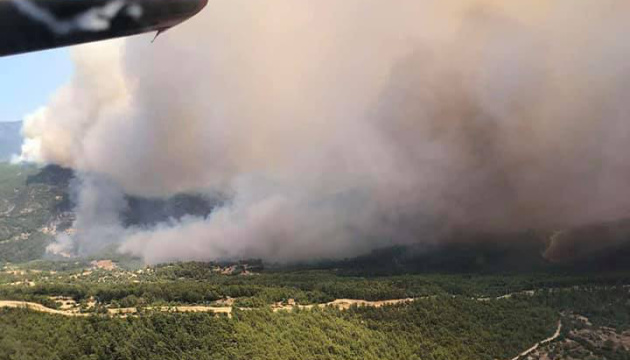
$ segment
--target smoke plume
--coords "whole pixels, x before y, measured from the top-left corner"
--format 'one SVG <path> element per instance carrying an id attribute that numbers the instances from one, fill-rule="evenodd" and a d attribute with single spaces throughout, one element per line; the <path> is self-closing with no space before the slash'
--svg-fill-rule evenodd
<path id="1" fill-rule="evenodd" d="M 108 246 L 116 245 L 125 234 L 126 230 L 122 227 L 119 214 L 125 210 L 126 204 L 123 193 L 117 184 L 107 180 L 103 176 L 90 174 L 79 174 L 78 178 L 70 187 L 77 190 L 78 194 L 72 194 L 76 199 L 76 218 L 73 224 L 73 234 L 60 233 L 55 242 L 47 246 L 47 252 L 63 256 L 78 255 L 82 256 L 92 254 L 99 251 Z"/>
<path id="2" fill-rule="evenodd" d="M 146 36 L 74 49 L 76 73 L 46 107 L 27 119 L 23 159 L 60 164 L 103 177 L 121 191 L 146 196 L 166 196 L 185 191 L 228 193 L 229 200 L 205 219 L 191 217 L 150 228 L 119 231 L 120 251 L 144 257 L 147 262 L 245 257 L 285 260 L 355 255 L 379 246 L 440 241 L 453 229 L 500 231 L 529 228 L 553 229 L 624 217 L 630 208 L 630 120 L 630 103 L 625 99 L 630 90 L 630 48 L 627 44 L 629 2 L 621 0 L 575 1 L 408 0 L 276 1 L 214 0 L 200 16 L 164 34 L 152 45 Z M 108 194 L 112 187 L 92 182 L 89 190 Z M 79 207 L 78 212 L 113 211 L 115 207 Z M 119 225 L 106 222 L 105 227 L 113 230 Z"/>

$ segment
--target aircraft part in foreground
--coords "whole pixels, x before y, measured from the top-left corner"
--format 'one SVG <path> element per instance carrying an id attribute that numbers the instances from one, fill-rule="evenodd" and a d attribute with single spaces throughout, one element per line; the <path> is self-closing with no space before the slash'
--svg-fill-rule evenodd
<path id="1" fill-rule="evenodd" d="M 155 31 L 164 31 L 192 17 L 205 7 L 207 0 L 0 0 L 0 56 L 4 56 L 120 37 Z"/>

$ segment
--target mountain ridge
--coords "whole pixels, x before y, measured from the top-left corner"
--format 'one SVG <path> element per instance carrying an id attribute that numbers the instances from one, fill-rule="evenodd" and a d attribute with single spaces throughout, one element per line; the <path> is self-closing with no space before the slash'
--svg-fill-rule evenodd
<path id="1" fill-rule="evenodd" d="M 0 122 L 0 162 L 5 162 L 10 161 L 13 155 L 17 155 L 21 152 L 22 138 L 21 132 L 22 126 L 22 121 L 14 121 L 10 122 Z"/>

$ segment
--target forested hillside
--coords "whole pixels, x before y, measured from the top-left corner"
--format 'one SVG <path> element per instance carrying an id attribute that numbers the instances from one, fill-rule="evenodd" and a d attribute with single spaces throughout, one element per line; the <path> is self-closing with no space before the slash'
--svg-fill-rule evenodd
<path id="1" fill-rule="evenodd" d="M 113 248 L 85 258 L 42 259 L 46 246 L 56 234 L 72 229 L 74 218 L 72 188 L 74 172 L 56 166 L 40 167 L 4 164 L 0 166 L 0 359 L 17 360 L 54 359 L 58 360 L 213 359 L 293 359 L 297 360 L 326 359 L 511 360 L 528 349 L 533 349 L 519 359 L 630 359 L 630 274 L 627 261 L 627 220 L 617 221 L 559 232 L 533 231 L 497 234 L 462 233 L 441 244 L 383 248 L 355 258 L 323 260 L 301 263 L 268 263 L 257 259 L 211 262 L 183 262 L 148 266 L 136 258 L 120 255 Z M 181 194 L 165 200 L 125 196 L 129 206 L 120 215 L 124 226 L 148 226 L 187 215 L 208 216 L 221 198 L 210 199 L 192 194 Z M 599 238 L 606 246 L 583 247 L 593 238 Z M 547 256 L 550 249 L 557 255 L 578 254 L 560 259 Z M 593 249 L 591 256 L 581 255 Z"/>
<path id="2" fill-rule="evenodd" d="M 507 358 L 552 332 L 558 317 L 550 308 L 533 306 L 521 301 L 501 301 L 480 303 L 473 300 L 438 298 L 408 305 L 377 308 L 355 308 L 345 311 L 329 309 L 274 313 L 268 310 L 238 311 L 231 318 L 200 314 L 147 314 L 140 317 L 118 318 L 69 318 L 34 313 L 22 310 L 5 310 L 0 313 L 0 359 L 58 359 L 62 360 L 91 359 L 107 360 L 116 359 L 244 359 L 398 359 L 402 360 L 419 359 L 486 359 Z"/>
<path id="3" fill-rule="evenodd" d="M 57 230 L 61 231 L 70 226 L 71 221 L 64 216 L 69 207 L 69 195 L 66 190 L 67 184 L 63 185 L 41 179 L 41 170 L 35 166 L 27 165 L 13 165 L 5 163 L 0 163 L 0 262 L 21 262 L 40 258 L 44 255 L 45 247 Z"/>
<path id="4" fill-rule="evenodd" d="M 21 262 L 39 259 L 44 256 L 46 247 L 57 235 L 67 231 L 71 233 L 75 216 L 74 211 L 76 194 L 71 186 L 76 176 L 72 170 L 53 165 L 42 167 L 26 164 L 12 164 L 0 162 L 0 262 Z M 127 205 L 120 215 L 123 226 L 150 226 L 173 218 L 178 219 L 187 215 L 206 217 L 218 201 L 219 197 L 212 199 L 195 194 L 179 194 L 169 198 L 145 198 L 134 196 L 126 196 Z"/>

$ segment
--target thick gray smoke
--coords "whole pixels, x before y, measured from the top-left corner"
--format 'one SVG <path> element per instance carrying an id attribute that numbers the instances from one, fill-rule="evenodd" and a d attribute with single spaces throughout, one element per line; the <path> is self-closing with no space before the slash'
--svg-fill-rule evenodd
<path id="1" fill-rule="evenodd" d="M 272 1 L 214 0 L 200 16 L 158 38 L 154 45 L 145 37 L 81 48 L 74 52 L 77 71 L 71 82 L 25 124 L 24 158 L 69 166 L 87 173 L 100 173 L 131 194 L 162 196 L 182 191 L 221 191 L 232 199 L 206 219 L 191 218 L 150 229 L 120 232 L 121 251 L 145 257 L 148 262 L 188 259 L 204 260 L 226 257 L 261 257 L 275 260 L 349 256 L 390 244 L 440 241 L 451 229 L 509 230 L 527 228 L 556 228 L 627 216 L 630 209 L 630 103 L 625 99 L 630 89 L 630 49 L 624 36 L 630 29 L 630 3 L 624 0 L 573 1 L 409 0 L 276 0 Z"/>
<path id="2" fill-rule="evenodd" d="M 77 206 L 75 210 L 76 218 L 73 224 L 73 232 L 69 234 L 63 233 L 58 236 L 55 242 L 48 246 L 47 252 L 63 256 L 76 255 L 89 255 L 101 250 L 105 247 L 118 244 L 121 238 L 125 236 L 126 230 L 122 226 L 120 220 L 120 213 L 125 210 L 126 204 L 122 191 L 117 184 L 99 175 L 89 174 L 79 174 L 77 182 L 71 187 L 78 190 L 76 197 Z"/>

